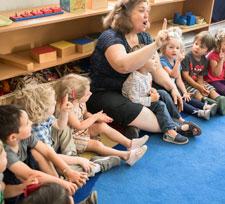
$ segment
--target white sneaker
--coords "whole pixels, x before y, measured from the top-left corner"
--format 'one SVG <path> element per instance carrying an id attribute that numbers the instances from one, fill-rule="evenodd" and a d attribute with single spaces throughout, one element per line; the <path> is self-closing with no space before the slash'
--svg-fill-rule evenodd
<path id="1" fill-rule="evenodd" d="M 129 148 L 128 149 L 128 150 L 132 150 L 142 146 L 148 141 L 149 137 L 148 135 L 144 135 L 143 137 L 135 139 L 132 139 L 131 143 L 131 147 Z"/>
<path id="2" fill-rule="evenodd" d="M 210 105 L 206 103 L 203 108 L 203 110 L 210 110 L 210 116 L 214 116 L 217 112 L 217 105 L 218 104 L 214 103 Z"/>
<path id="3" fill-rule="evenodd" d="M 210 112 L 212 111 L 208 110 L 198 110 L 198 117 L 203 118 L 207 120 L 211 119 L 210 118 Z"/>
<path id="4" fill-rule="evenodd" d="M 144 146 L 134 149 L 130 151 L 130 156 L 128 160 L 127 159 L 126 163 L 131 166 L 135 164 L 139 159 L 141 159 L 146 152 L 147 151 L 147 147 L 145 144 Z"/>

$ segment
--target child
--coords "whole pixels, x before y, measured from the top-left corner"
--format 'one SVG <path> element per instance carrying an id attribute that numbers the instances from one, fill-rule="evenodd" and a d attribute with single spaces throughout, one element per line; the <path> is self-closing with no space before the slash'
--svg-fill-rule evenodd
<path id="1" fill-rule="evenodd" d="M 162 55 L 160 59 L 162 66 L 164 69 L 169 75 L 183 95 L 183 108 L 184 112 L 203 118 L 207 120 L 211 119 L 210 118 L 210 111 L 212 116 L 216 114 L 217 106 L 215 102 L 213 105 L 208 105 L 195 99 L 191 99 L 190 95 L 187 91 L 181 77 L 181 61 L 182 61 L 184 57 L 182 39 L 182 32 L 180 28 L 176 27 L 169 27 L 168 31 L 170 38 L 168 42 L 164 45 L 161 48 Z"/>
<path id="2" fill-rule="evenodd" d="M 206 101 L 210 103 L 211 104 L 216 102 L 217 103 L 218 111 L 221 115 L 225 115 L 225 97 L 218 94 L 213 86 L 204 81 L 203 77 L 207 75 L 208 63 L 208 61 L 205 56 L 214 46 L 214 40 L 212 35 L 207 31 L 203 31 L 198 34 L 195 37 L 191 52 L 188 53 L 185 57 L 181 64 L 182 64 L 182 74 L 185 84 L 186 88 L 189 93 L 193 95 L 193 97 L 200 101 L 204 102 Z"/>
<path id="3" fill-rule="evenodd" d="M 209 54 L 208 57 L 209 63 L 208 74 L 209 75 L 205 76 L 205 80 L 213 86 L 214 86 L 217 92 L 222 95 L 225 96 L 225 29 L 221 29 L 216 33 L 215 38 L 216 49 Z"/>
<path id="4" fill-rule="evenodd" d="M 0 138 L 5 144 L 5 149 L 7 153 L 7 169 L 4 173 L 4 182 L 7 184 L 20 184 L 24 180 L 28 179 L 30 175 L 34 175 L 37 177 L 41 184 L 49 182 L 57 183 L 67 189 L 71 195 L 74 193 L 77 188 L 77 185 L 82 185 L 86 182 L 87 178 L 87 173 L 78 173 L 73 170 L 61 159 L 57 155 L 52 149 L 45 144 L 38 140 L 35 136 L 31 135 L 31 128 L 32 122 L 30 121 L 26 112 L 12 105 L 2 105 L 0 108 L 0 124 L 5 128 L 0 128 Z M 59 170 L 69 181 L 64 180 L 33 169 L 28 166 L 29 162 L 28 149 L 34 149 L 44 156 L 48 160 L 52 162 Z M 73 183 L 71 182 L 76 182 L 77 184 Z"/>
<path id="5" fill-rule="evenodd" d="M 36 179 L 35 176 L 32 176 L 30 177 L 22 183 L 17 185 L 5 185 L 5 183 L 3 181 L 3 172 L 5 171 L 7 164 L 7 160 L 6 153 L 4 149 L 2 141 L 0 139 L 0 162 L 1 160 L 0 167 L 0 204 L 4 203 L 4 197 L 7 198 L 13 197 L 18 195 L 22 194 L 25 188 L 29 185 L 38 183 L 37 177 Z"/>
<path id="6" fill-rule="evenodd" d="M 147 135 L 143 137 L 138 139 L 134 139 L 130 140 L 114 129 L 110 127 L 107 123 L 112 122 L 112 119 L 101 111 L 95 114 L 89 113 L 86 108 L 86 103 L 91 95 L 90 88 L 90 79 L 74 74 L 66 75 L 59 83 L 58 88 L 58 105 L 60 102 L 68 93 L 69 99 L 73 104 L 73 111 L 69 113 L 69 118 L 68 122 L 69 126 L 73 129 L 73 137 L 76 144 L 77 150 L 79 154 L 85 151 L 92 151 L 97 153 L 101 155 L 113 155 L 118 156 L 122 159 L 125 160 L 128 165 L 132 165 L 142 157 L 145 153 L 147 149 L 146 143 L 149 137 Z M 120 151 L 103 145 L 100 141 L 92 139 L 95 135 L 96 136 L 102 133 L 104 134 L 112 140 L 121 144 L 127 147 L 128 151 Z"/>
<path id="7" fill-rule="evenodd" d="M 50 204 L 74 204 L 74 201 L 72 196 L 70 196 L 68 192 L 61 186 L 57 184 L 53 183 L 48 183 L 41 186 L 37 189 L 29 194 L 22 202 L 21 204 L 41 204 L 45 203 Z M 80 202 L 80 204 L 97 204 L 97 192 L 95 191 L 91 193 L 91 195 L 84 201 Z"/>
<path id="8" fill-rule="evenodd" d="M 59 185 L 54 183 L 48 183 L 41 186 L 36 190 L 32 192 L 23 200 L 21 204 L 41 204 L 45 203 L 57 204 L 74 204 L 73 198 L 69 195 L 67 191 Z"/>
<path id="9" fill-rule="evenodd" d="M 137 71 L 132 72 L 128 77 L 124 83 L 122 88 L 122 92 L 125 97 L 129 98 L 132 102 L 141 104 L 147 107 L 154 112 L 157 118 L 160 127 L 163 133 L 163 139 L 164 141 L 176 144 L 184 144 L 188 143 L 188 138 L 182 135 L 183 134 L 192 135 L 198 136 L 197 135 L 201 134 L 200 128 L 196 125 L 190 122 L 185 122 L 179 113 L 171 98 L 167 92 L 163 90 L 157 90 L 152 87 L 152 76 L 149 70 L 152 66 L 161 66 L 157 63 L 158 54 L 156 53 L 148 64 L 145 65 Z M 182 123 L 178 128 L 172 118 L 177 119 L 179 123 Z M 134 51 L 140 47 L 133 48 Z"/>
<path id="10" fill-rule="evenodd" d="M 59 156 L 76 171 L 86 171 L 91 176 L 95 176 L 93 175 L 101 170 L 105 171 L 120 164 L 120 158 L 114 156 L 110 157 L 106 157 L 98 158 L 98 160 L 93 163 L 86 159 L 81 157 L 77 157 L 76 147 L 72 139 L 72 134 L 71 130 L 67 127 L 68 117 L 68 112 L 73 106 L 68 100 L 68 94 L 64 97 L 60 104 L 59 117 L 57 118 L 53 115 L 55 111 L 56 100 L 55 99 L 55 92 L 53 88 L 47 85 L 40 85 L 33 89 L 27 89 L 20 92 L 16 95 L 15 102 L 23 107 L 27 112 L 30 118 L 34 124 L 32 126 L 32 134 L 38 138 L 45 143 L 52 147 L 56 152 L 60 150 Z M 37 151 L 32 150 L 32 153 L 37 161 L 40 167 L 43 171 L 52 175 L 58 175 L 53 166 L 45 161 Z"/>

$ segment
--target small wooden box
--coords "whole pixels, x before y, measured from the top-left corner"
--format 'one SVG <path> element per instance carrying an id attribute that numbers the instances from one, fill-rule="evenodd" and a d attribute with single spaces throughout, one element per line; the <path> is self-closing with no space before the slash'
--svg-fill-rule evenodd
<path id="1" fill-rule="evenodd" d="M 63 58 L 64 57 L 75 53 L 75 44 L 70 42 L 64 41 L 58 41 L 60 42 L 56 42 L 51 44 L 50 45 L 57 50 L 57 54 L 58 56 Z"/>
<path id="2" fill-rule="evenodd" d="M 60 7 L 64 10 L 68 12 L 77 13 L 79 13 L 85 11 L 86 1 L 87 0 L 60 0 Z"/>
<path id="3" fill-rule="evenodd" d="M 40 63 L 44 63 L 56 60 L 57 58 L 56 51 L 57 50 L 49 46 L 44 46 L 42 47 L 33 48 L 31 51 L 31 54 L 34 59 L 38 62 Z"/>
<path id="4" fill-rule="evenodd" d="M 76 44 L 76 48 L 77 52 L 82 53 L 93 52 L 95 47 L 95 42 L 93 40 L 86 38 L 79 38 L 81 39 L 76 39 L 71 42 L 75 44 Z"/>
<path id="5" fill-rule="evenodd" d="M 87 0 L 87 8 L 90 9 L 96 9 L 107 8 L 108 6 L 108 0 Z"/>

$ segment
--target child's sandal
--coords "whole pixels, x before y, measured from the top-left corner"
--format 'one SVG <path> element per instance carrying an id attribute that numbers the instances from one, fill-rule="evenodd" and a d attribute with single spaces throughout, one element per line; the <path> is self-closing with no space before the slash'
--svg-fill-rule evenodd
<path id="1" fill-rule="evenodd" d="M 196 124 L 192 122 L 188 122 L 187 121 L 183 122 L 179 127 L 177 127 L 176 131 L 181 134 L 185 136 L 197 136 L 201 135 L 201 128 Z M 188 125 L 188 130 L 183 130 L 182 127 L 184 125 Z"/>

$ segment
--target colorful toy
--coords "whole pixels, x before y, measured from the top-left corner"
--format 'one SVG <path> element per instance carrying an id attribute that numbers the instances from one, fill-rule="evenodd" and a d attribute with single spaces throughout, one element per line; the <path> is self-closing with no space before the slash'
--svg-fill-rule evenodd
<path id="1" fill-rule="evenodd" d="M 174 15 L 173 22 L 174 24 L 185 25 L 191 26 L 195 24 L 196 24 L 196 16 L 193 15 L 192 12 L 188 12 L 184 15 L 182 15 L 178 12 L 177 11 Z"/>
<path id="2" fill-rule="evenodd" d="M 49 46 L 45 46 L 41 47 L 34 48 L 31 50 L 31 54 L 34 59 L 38 62 L 40 63 L 44 63 L 56 60 L 57 58 L 56 49 L 53 48 Z"/>
<path id="3" fill-rule="evenodd" d="M 64 10 L 68 12 L 79 13 L 85 11 L 86 1 L 87 0 L 60 0 L 60 7 Z"/>
<path id="4" fill-rule="evenodd" d="M 51 44 L 49 44 L 57 50 L 57 54 L 58 56 L 63 58 L 64 57 L 75 53 L 75 44 L 70 42 L 64 41 L 58 41 L 60 42 L 56 42 Z"/>
<path id="5" fill-rule="evenodd" d="M 55 15 L 62 14 L 64 13 L 62 9 L 59 7 L 50 7 L 48 8 L 44 8 L 30 11 L 26 11 L 19 13 L 15 13 L 15 15 L 14 16 L 10 16 L 10 18 L 11 20 L 16 22 L 19 21 L 27 20 L 37 18 L 49 16 Z"/>
<path id="6" fill-rule="evenodd" d="M 70 41 L 75 44 L 76 44 L 77 50 L 76 48 L 77 52 L 81 53 L 92 52 L 93 52 L 95 46 L 95 42 L 93 40 L 86 38 L 79 38 L 81 39 L 77 39 Z"/>

